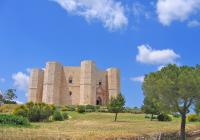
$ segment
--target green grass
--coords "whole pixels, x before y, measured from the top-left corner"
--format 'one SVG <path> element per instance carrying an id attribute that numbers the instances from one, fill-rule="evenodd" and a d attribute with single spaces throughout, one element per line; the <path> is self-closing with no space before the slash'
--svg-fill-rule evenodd
<path id="1" fill-rule="evenodd" d="M 75 139 L 95 139 L 93 140 L 106 138 L 123 137 L 131 137 L 141 135 L 151 135 L 156 133 L 165 132 L 174 132 L 179 130 L 180 120 L 176 118 L 171 122 L 166 122 L 150 121 L 149 119 L 145 119 L 143 114 L 138 114 L 120 113 L 118 117 L 118 121 L 116 122 L 113 121 L 114 117 L 114 114 L 108 113 L 88 113 L 80 114 L 76 112 L 69 112 L 71 119 L 64 121 L 54 122 L 32 123 L 32 127 L 28 128 L 10 127 L 0 127 L 0 138 L 2 137 L 4 140 L 9 139 L 21 139 L 19 140 L 31 139 L 29 140 L 36 139 L 46 140 L 53 139 L 68 139 L 66 138 Z M 187 123 L 187 130 L 193 130 L 200 129 L 200 123 Z"/>

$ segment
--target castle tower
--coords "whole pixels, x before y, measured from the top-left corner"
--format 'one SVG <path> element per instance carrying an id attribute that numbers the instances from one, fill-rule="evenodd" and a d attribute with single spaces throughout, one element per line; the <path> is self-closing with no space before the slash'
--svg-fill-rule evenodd
<path id="1" fill-rule="evenodd" d="M 44 71 L 40 69 L 33 69 L 31 72 L 30 78 L 29 81 L 29 94 L 28 101 L 36 102 L 38 103 L 42 102 L 42 98 L 43 86 L 44 75 Z"/>
<path id="2" fill-rule="evenodd" d="M 43 95 L 42 102 L 44 102 L 50 104 L 60 105 L 61 103 L 60 98 L 62 83 L 63 70 L 63 66 L 60 64 L 56 62 L 48 62 L 46 65 L 44 77 L 43 91 Z"/>
<path id="3" fill-rule="evenodd" d="M 108 82 L 108 87 L 109 99 L 110 101 L 111 97 L 116 97 L 119 93 L 120 95 L 120 73 L 118 69 L 116 68 L 109 68 L 111 69 L 107 69 L 107 74 L 108 78 L 107 76 Z"/>
<path id="4" fill-rule="evenodd" d="M 82 61 L 81 64 L 80 82 L 80 104 L 88 104 L 95 105 L 96 103 L 96 66 L 95 62 L 91 61 Z"/>

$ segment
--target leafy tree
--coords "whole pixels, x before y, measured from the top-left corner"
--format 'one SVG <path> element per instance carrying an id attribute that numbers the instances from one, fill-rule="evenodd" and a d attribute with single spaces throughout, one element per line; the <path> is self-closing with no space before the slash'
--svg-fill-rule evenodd
<path id="1" fill-rule="evenodd" d="M 108 110 L 113 113 L 115 113 L 115 117 L 114 121 L 117 121 L 117 117 L 119 112 L 123 111 L 125 103 L 125 98 L 120 94 L 118 94 L 117 97 L 113 98 L 115 97 L 112 97 L 108 105 Z"/>
<path id="2" fill-rule="evenodd" d="M 200 101 L 199 101 L 197 102 L 196 102 L 195 106 L 195 110 L 196 114 L 200 115 Z"/>
<path id="3" fill-rule="evenodd" d="M 16 90 L 14 89 L 8 89 L 5 93 L 4 97 L 6 101 L 7 100 L 12 101 L 17 98 L 16 93 L 15 95 Z"/>
<path id="4" fill-rule="evenodd" d="M 4 103 L 5 104 L 15 104 L 17 103 L 13 100 L 17 98 L 16 93 L 15 95 L 16 90 L 14 89 L 8 89 L 7 91 L 3 93 L 4 92 L 0 92 L 0 102 Z"/>
<path id="5" fill-rule="evenodd" d="M 146 76 L 143 85 L 143 90 L 145 97 L 147 96 L 154 99 L 157 103 L 159 107 L 162 111 L 171 112 L 177 113 L 178 111 L 181 115 L 181 140 L 185 140 L 185 134 L 186 116 L 188 112 L 189 114 L 190 108 L 193 104 L 194 106 L 196 101 L 200 100 L 200 67 L 191 67 L 185 66 L 179 67 L 175 65 L 168 65 L 168 66 L 164 68 L 160 71 L 152 73 Z"/>
<path id="6" fill-rule="evenodd" d="M 142 107 L 142 111 L 143 109 L 144 113 L 149 114 L 151 114 L 151 122 L 153 119 L 154 115 L 158 115 L 160 113 L 158 105 L 157 106 L 156 102 L 153 101 L 155 100 L 148 98 L 150 97 L 145 97 L 144 100 L 144 105 Z"/>

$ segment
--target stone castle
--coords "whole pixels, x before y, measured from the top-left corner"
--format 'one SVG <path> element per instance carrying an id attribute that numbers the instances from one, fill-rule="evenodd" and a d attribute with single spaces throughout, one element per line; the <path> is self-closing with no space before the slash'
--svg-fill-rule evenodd
<path id="1" fill-rule="evenodd" d="M 59 63 L 55 62 L 48 62 L 45 69 L 32 69 L 29 86 L 29 95 L 28 100 L 38 103 L 43 102 L 48 104 L 63 105 L 84 105 L 88 104 L 93 105 L 104 105 L 108 102 L 111 97 L 116 97 L 120 92 L 120 76 L 118 68 L 110 68 L 105 71 L 102 71 L 96 68 L 95 62 L 91 61 L 82 61 L 81 66 L 77 67 L 69 66 L 64 66 Z"/>

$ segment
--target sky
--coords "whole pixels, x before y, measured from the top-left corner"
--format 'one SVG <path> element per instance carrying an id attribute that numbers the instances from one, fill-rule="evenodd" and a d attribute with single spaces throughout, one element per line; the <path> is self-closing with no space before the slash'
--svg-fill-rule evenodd
<path id="1" fill-rule="evenodd" d="M 126 106 L 141 106 L 143 102 L 142 83 L 145 75 L 151 72 L 157 71 L 168 64 L 186 65 L 193 66 L 199 64 L 200 56 L 200 0 L 0 0 L 0 90 L 4 92 L 9 88 L 13 88 L 17 90 L 17 102 L 21 102 L 25 103 L 27 100 L 28 84 L 31 68 L 44 68 L 47 61 L 56 61 L 61 63 L 66 66 L 79 66 L 81 60 L 92 60 L 96 62 L 98 68 L 104 70 L 110 67 L 116 67 L 120 69 L 121 75 L 121 91 L 126 99 Z"/>

